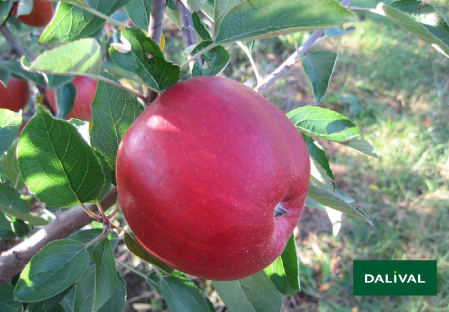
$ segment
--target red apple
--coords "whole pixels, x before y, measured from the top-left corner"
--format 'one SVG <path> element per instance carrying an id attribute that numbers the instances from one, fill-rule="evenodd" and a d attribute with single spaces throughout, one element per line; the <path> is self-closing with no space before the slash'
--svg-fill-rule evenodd
<path id="1" fill-rule="evenodd" d="M 28 101 L 30 94 L 30 89 L 27 81 L 13 78 L 10 78 L 6 88 L 0 82 L 0 108 L 5 108 L 17 112 L 25 107 Z"/>
<path id="2" fill-rule="evenodd" d="M 48 1 L 34 0 L 33 5 L 32 11 L 27 15 L 19 15 L 18 20 L 27 25 L 34 27 L 44 27 L 49 24 L 53 17 L 54 13 L 52 2 Z M 17 12 L 17 4 L 12 11 L 12 15 L 16 16 Z"/>
<path id="3" fill-rule="evenodd" d="M 120 203 L 125 217 L 136 237 L 147 250 L 172 267 L 186 273 L 211 280 L 235 280 L 251 275 L 265 268 L 281 254 L 302 213 L 308 190 L 310 167 L 308 153 L 301 136 L 284 114 L 270 102 L 249 88 L 227 78 L 209 77 L 197 77 L 179 83 L 168 89 L 139 116 L 126 133 L 119 145 L 116 168 L 116 176 Z M 284 216 L 274 217 L 276 211 L 285 212 Z"/>
<path id="4" fill-rule="evenodd" d="M 72 81 L 75 87 L 76 91 L 76 96 L 74 101 L 74 105 L 71 111 L 65 119 L 75 118 L 87 121 L 92 118 L 91 107 L 92 102 L 94 98 L 97 86 L 97 81 L 94 81 L 86 77 L 80 76 L 76 76 Z M 54 89 L 50 89 L 45 91 L 46 96 L 49 103 L 52 108 L 53 108 L 56 112 L 57 108 Z"/>

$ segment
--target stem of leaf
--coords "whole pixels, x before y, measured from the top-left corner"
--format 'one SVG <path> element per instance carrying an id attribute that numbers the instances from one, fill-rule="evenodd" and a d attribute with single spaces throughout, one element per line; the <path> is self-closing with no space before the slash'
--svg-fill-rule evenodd
<path id="1" fill-rule="evenodd" d="M 145 279 L 149 279 L 148 278 L 146 275 L 132 267 L 125 263 L 117 259 L 115 259 L 116 263 L 117 263 L 125 268 L 138 275 Z"/>
<path id="2" fill-rule="evenodd" d="M 257 85 L 259 85 L 262 81 L 263 80 L 258 70 L 251 52 L 246 45 L 241 42 L 242 41 L 237 41 L 237 43 L 241 49 L 245 52 L 250 62 L 255 74 Z"/>
<path id="3" fill-rule="evenodd" d="M 204 49 L 192 56 L 188 56 L 190 57 L 179 67 L 182 69 L 186 67 L 191 62 L 205 53 L 209 51 L 217 46 L 216 44 L 211 44 Z"/>
<path id="4" fill-rule="evenodd" d="M 79 200 L 79 203 L 82 208 L 88 215 L 94 219 L 99 222 L 102 222 L 102 218 L 91 211 L 82 203 Z"/>

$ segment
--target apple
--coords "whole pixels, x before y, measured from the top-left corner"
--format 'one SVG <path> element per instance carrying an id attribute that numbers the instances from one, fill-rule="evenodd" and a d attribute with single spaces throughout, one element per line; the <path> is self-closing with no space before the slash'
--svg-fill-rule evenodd
<path id="1" fill-rule="evenodd" d="M 6 87 L 0 82 L 0 108 L 8 109 L 17 112 L 25 107 L 29 99 L 30 93 L 30 89 L 27 81 L 13 78 L 10 78 Z"/>
<path id="2" fill-rule="evenodd" d="M 76 118 L 82 120 L 88 121 L 92 118 L 91 105 L 93 101 L 95 94 L 98 82 L 82 76 L 77 76 L 71 81 L 74 85 L 76 90 L 76 94 L 73 107 L 71 111 L 65 119 Z M 48 101 L 53 110 L 57 110 L 55 95 L 55 89 L 51 89 L 49 90 L 45 90 L 45 94 Z"/>
<path id="3" fill-rule="evenodd" d="M 235 280 L 254 274 L 271 264 L 282 252 L 302 213 L 308 190 L 310 171 L 309 156 L 302 137 L 284 113 L 263 97 L 244 85 L 226 78 L 212 77 L 199 77 L 186 80 L 171 87 L 152 103 L 135 121 L 127 131 L 119 146 L 116 164 L 116 178 L 120 203 L 125 217 L 135 236 L 148 251 L 167 264 L 180 271 L 196 276 L 213 280 Z"/>
<path id="4" fill-rule="evenodd" d="M 33 5 L 32 11 L 27 15 L 19 15 L 18 20 L 27 25 L 34 27 L 44 27 L 50 23 L 53 17 L 54 13 L 52 2 L 48 1 L 34 0 Z M 15 16 L 17 15 L 17 4 L 11 13 Z"/>

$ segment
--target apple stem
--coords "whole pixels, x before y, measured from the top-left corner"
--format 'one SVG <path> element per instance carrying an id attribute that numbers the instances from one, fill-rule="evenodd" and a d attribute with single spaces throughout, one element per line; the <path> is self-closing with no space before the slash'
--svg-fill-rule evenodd
<path id="1" fill-rule="evenodd" d="M 286 210 L 282 207 L 281 203 L 280 203 L 276 205 L 274 212 L 274 218 L 275 218 L 287 215 L 288 214 L 287 210 Z"/>

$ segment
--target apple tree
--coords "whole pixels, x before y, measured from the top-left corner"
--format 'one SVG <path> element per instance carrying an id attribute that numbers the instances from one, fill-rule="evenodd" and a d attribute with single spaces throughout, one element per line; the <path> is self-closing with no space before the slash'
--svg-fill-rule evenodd
<path id="1" fill-rule="evenodd" d="M 227 240 L 234 234 L 222 226 L 217 241 L 203 241 L 195 235 L 209 230 L 204 209 L 193 217 L 182 211 L 187 207 L 201 207 L 202 197 L 187 197 L 191 203 L 176 202 L 179 191 L 175 170 L 162 177 L 164 166 L 185 172 L 202 171 L 205 158 L 191 159 L 207 152 L 178 155 L 175 148 L 167 149 L 163 145 L 175 137 L 169 131 L 182 128 L 179 144 L 191 144 L 196 148 L 213 141 L 222 134 L 239 142 L 223 142 L 213 145 L 216 166 L 198 174 L 186 188 L 199 189 L 195 183 L 204 178 L 215 176 L 217 182 L 230 171 L 222 168 L 233 163 L 238 150 L 258 149 L 242 156 L 250 167 L 259 169 L 242 187 L 259 187 L 272 195 L 292 175 L 290 163 L 295 163 L 302 178 L 297 196 L 304 197 L 294 210 L 272 203 L 267 213 L 228 227 L 230 231 L 241 231 L 253 221 L 256 236 L 269 225 L 265 221 L 296 213 L 295 226 L 305 205 L 327 212 L 332 220 L 346 214 L 372 226 L 372 220 L 345 194 L 339 190 L 325 152 L 315 138 L 336 142 L 373 158 L 377 156 L 356 125 L 343 115 L 320 106 L 337 61 L 337 53 L 310 49 L 325 38 L 348 35 L 357 29 L 345 24 L 356 23 L 358 11 L 382 15 L 409 31 L 444 55 L 449 57 L 449 27 L 439 12 L 430 4 L 414 0 L 401 0 L 371 8 L 350 7 L 351 0 L 214 0 L 68 0 L 56 2 L 37 0 L 0 0 L 0 28 L 6 53 L 0 57 L 0 237 L 7 247 L 0 257 L 0 311 L 124 311 L 126 303 L 126 283 L 119 269 L 135 270 L 165 301 L 171 311 L 215 311 L 214 305 L 187 273 L 211 279 L 213 288 L 230 311 L 281 311 L 282 297 L 300 291 L 299 264 L 292 228 L 283 231 L 275 245 L 259 244 L 263 252 L 254 256 L 250 265 L 241 255 L 231 257 L 240 246 L 249 246 L 251 239 L 247 234 L 239 236 L 234 249 Z M 311 81 L 315 102 L 282 114 L 259 95 L 293 66 L 300 66 Z M 298 32 L 310 32 L 306 40 L 291 47 L 293 52 L 272 74 L 257 68 L 253 55 L 255 41 Z M 248 57 L 253 78 L 241 85 L 218 77 L 231 61 L 229 46 L 237 44 Z M 221 209 L 220 216 L 227 220 L 226 207 L 248 200 L 224 195 L 234 191 L 220 186 L 219 202 L 208 203 L 209 209 Z M 150 273 L 143 274 L 119 259 L 122 252 L 130 252 L 148 264 Z M 178 237 L 192 256 L 198 247 L 198 264 L 180 265 L 187 261 L 183 244 L 178 244 L 171 257 L 163 257 Z M 276 177 L 279 183 L 269 183 L 259 177 L 270 173 L 259 158 L 285 172 Z M 174 196 L 161 208 L 141 199 L 160 195 Z M 216 250 L 214 244 L 224 244 L 223 255 L 209 259 L 199 250 Z M 242 132 L 242 137 L 230 134 L 242 124 L 247 131 L 254 131 L 254 139 Z M 145 227 L 147 209 L 159 209 L 150 226 Z M 231 213 L 251 213 L 254 206 L 248 205 Z M 164 46 L 182 40 L 176 53 Z M 201 187 L 207 195 L 213 186 L 208 179 Z M 231 120 L 231 99 L 240 119 Z M 284 148 L 298 153 L 278 158 Z M 205 106 L 222 103 L 220 113 Z M 153 152 L 159 154 L 158 163 L 149 164 Z M 243 178 L 247 175 L 232 168 L 235 178 Z M 154 144 L 142 147 L 146 153 L 133 152 L 141 144 Z M 167 118 L 173 116 L 173 124 L 162 126 Z M 142 167 L 142 175 L 127 173 Z M 193 219 L 203 221 L 203 226 L 189 223 Z M 178 233 L 195 239 L 187 243 Z M 175 28 L 178 36 L 162 27 Z M 194 128 L 206 125 L 201 132 L 193 132 Z M 24 29 L 29 30 L 26 37 L 19 36 Z M 129 195 L 137 187 L 139 196 Z M 268 204 L 260 191 L 260 201 Z M 177 217 L 176 228 L 170 221 Z M 211 268 L 214 274 L 202 273 Z M 275 146 L 265 150 L 261 146 Z"/>

